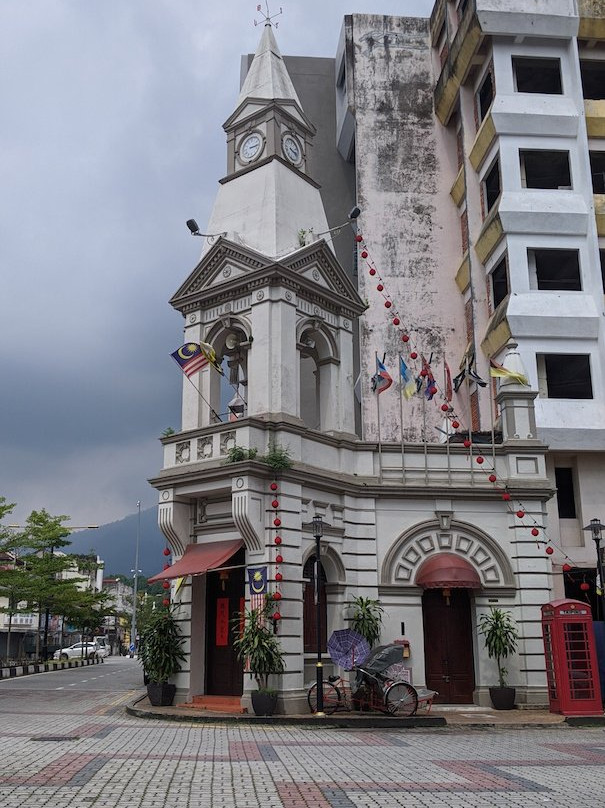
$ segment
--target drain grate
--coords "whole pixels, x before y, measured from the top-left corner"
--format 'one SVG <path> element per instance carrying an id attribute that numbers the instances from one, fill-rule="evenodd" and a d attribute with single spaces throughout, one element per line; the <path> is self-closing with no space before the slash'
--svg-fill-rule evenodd
<path id="1" fill-rule="evenodd" d="M 56 742 L 71 741 L 75 741 L 80 740 L 79 736 L 59 735 L 42 735 L 30 738 L 31 741 L 49 741 Z"/>

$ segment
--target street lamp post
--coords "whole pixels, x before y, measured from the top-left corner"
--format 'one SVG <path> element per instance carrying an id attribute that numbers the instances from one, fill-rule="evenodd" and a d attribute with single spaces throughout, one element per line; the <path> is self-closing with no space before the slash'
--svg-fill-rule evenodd
<path id="1" fill-rule="evenodd" d="M 593 518 L 588 526 L 582 529 L 586 531 L 591 531 L 592 538 L 595 543 L 597 559 L 597 569 L 601 593 L 601 595 L 598 601 L 601 607 L 601 620 L 605 620 L 605 581 L 603 569 L 603 562 L 600 545 L 602 538 L 602 532 L 605 527 L 598 518 Z M 598 619 L 598 610 L 597 617 Z"/>
<path id="2" fill-rule="evenodd" d="M 321 626 L 322 624 L 322 607 L 321 598 L 322 582 L 320 553 L 321 549 L 321 539 L 323 535 L 323 529 L 326 525 L 322 520 L 321 516 L 315 515 L 312 520 L 313 531 L 316 547 L 315 551 L 316 557 L 315 588 L 316 610 L 317 655 L 316 671 L 317 693 L 317 704 L 316 715 L 324 716 L 323 690 L 322 636 Z"/>
<path id="3" fill-rule="evenodd" d="M 136 651 L 136 619 L 137 597 L 137 589 L 139 569 L 140 526 L 141 512 L 141 502 L 137 500 L 137 507 L 138 511 L 136 541 L 135 555 L 134 578 L 133 607 L 131 626 L 131 638 L 130 642 L 131 648 L 134 644 Z"/>

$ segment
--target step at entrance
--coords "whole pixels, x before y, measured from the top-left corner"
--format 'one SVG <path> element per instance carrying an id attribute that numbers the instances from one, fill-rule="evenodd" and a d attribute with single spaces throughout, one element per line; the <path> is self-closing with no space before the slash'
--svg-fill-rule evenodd
<path id="1" fill-rule="evenodd" d="M 247 712 L 241 705 L 241 697 L 237 696 L 225 696 L 203 695 L 198 695 L 193 697 L 191 702 L 184 706 L 218 712 L 240 714 Z"/>

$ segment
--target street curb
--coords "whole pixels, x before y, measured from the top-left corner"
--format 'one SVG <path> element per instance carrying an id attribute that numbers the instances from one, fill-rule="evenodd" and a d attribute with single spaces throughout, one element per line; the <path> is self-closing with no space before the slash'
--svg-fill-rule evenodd
<path id="1" fill-rule="evenodd" d="M 87 659 L 83 660 L 69 660 L 66 662 L 57 662 L 57 664 L 39 663 L 30 663 L 26 665 L 14 666 L 7 666 L 0 668 L 0 681 L 13 678 L 58 670 L 88 666 L 94 664 L 99 664 L 104 662 L 103 657 L 92 660 Z"/>
<path id="2" fill-rule="evenodd" d="M 573 727 L 605 727 L 605 715 L 603 716 L 567 716 L 565 719 L 565 723 Z"/>

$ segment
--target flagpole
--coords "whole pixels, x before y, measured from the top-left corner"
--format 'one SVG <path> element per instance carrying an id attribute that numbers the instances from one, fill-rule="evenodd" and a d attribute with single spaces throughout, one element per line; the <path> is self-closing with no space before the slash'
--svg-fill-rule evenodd
<path id="1" fill-rule="evenodd" d="M 403 389 L 402 385 L 401 362 L 402 358 L 400 353 L 398 356 L 399 364 L 398 371 L 399 369 L 399 402 L 400 416 L 401 438 L 401 452 L 402 474 L 402 483 L 405 483 L 405 457 L 404 438 L 403 415 Z"/>
<path id="2" fill-rule="evenodd" d="M 495 472 L 496 465 L 495 446 L 495 408 L 496 404 L 494 394 L 494 389 L 496 382 L 490 373 L 489 377 L 490 395 L 490 422 L 491 432 L 492 454 L 492 466 Z M 489 366 L 489 359 L 488 364 Z"/>
<path id="3" fill-rule="evenodd" d="M 197 392 L 200 397 L 209 409 L 210 413 L 216 418 L 218 422 L 222 422 L 220 416 L 214 409 L 207 400 L 196 385 L 189 376 L 185 376 L 189 381 Z"/>
<path id="4" fill-rule="evenodd" d="M 471 485 L 474 484 L 474 468 L 472 460 L 473 460 L 473 439 L 472 435 L 473 427 L 472 400 L 470 387 L 471 379 L 469 375 L 469 371 L 468 354 L 465 358 L 465 375 L 467 386 L 467 396 L 468 418 L 469 427 L 468 436 L 470 442 L 469 453 L 471 462 L 470 463 L 470 469 Z"/>
<path id="5" fill-rule="evenodd" d="M 378 444 L 379 483 L 382 483 L 382 476 L 383 472 L 382 465 L 382 455 L 381 436 L 380 413 L 380 392 L 378 388 L 376 389 L 377 411 Z M 376 351 L 375 353 L 375 358 L 376 368 L 378 368 L 378 356 Z"/>
<path id="6" fill-rule="evenodd" d="M 446 446 L 447 470 L 448 484 L 451 484 L 451 467 L 450 463 L 451 459 L 450 454 L 450 424 L 449 413 L 446 413 L 447 432 L 446 437 Z M 449 391 L 447 375 L 445 353 L 444 356 L 444 364 L 443 368 L 444 376 L 444 389 L 447 403 L 450 407 L 450 400 L 447 396 L 452 394 Z"/>
<path id="7" fill-rule="evenodd" d="M 423 421 L 423 432 L 424 454 L 425 483 L 428 484 L 428 450 L 426 432 L 426 397 L 423 392 L 422 399 Z"/>

